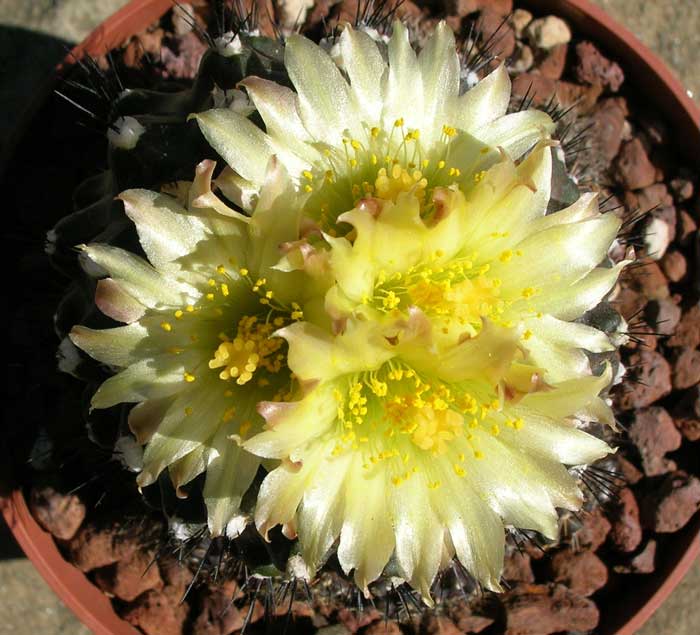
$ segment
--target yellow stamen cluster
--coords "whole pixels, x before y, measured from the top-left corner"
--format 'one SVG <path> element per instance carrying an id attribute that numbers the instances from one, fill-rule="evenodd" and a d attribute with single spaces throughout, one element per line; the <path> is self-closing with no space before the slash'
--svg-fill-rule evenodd
<path id="1" fill-rule="evenodd" d="M 253 375 L 258 368 L 262 368 L 272 374 L 278 373 L 282 367 L 284 360 L 284 355 L 279 352 L 284 343 L 283 339 L 271 336 L 276 327 L 271 323 L 260 321 L 258 316 L 246 316 L 241 318 L 238 324 L 236 336 L 232 341 L 224 335 L 225 339 L 218 347 L 209 363 L 211 369 L 224 368 L 219 374 L 220 379 L 224 380 L 235 379 L 238 385 L 243 385 L 252 379 Z"/>
<path id="2" fill-rule="evenodd" d="M 310 170 L 304 170 L 300 176 L 302 190 L 313 195 L 308 202 L 306 211 L 317 218 L 330 231 L 335 231 L 333 224 L 338 214 L 356 206 L 363 197 L 372 197 L 395 201 L 399 193 L 413 191 L 421 204 L 421 214 L 427 216 L 431 213 L 432 203 L 430 192 L 433 188 L 447 186 L 461 176 L 460 168 L 450 165 L 450 142 L 459 134 L 454 127 L 443 125 L 441 138 L 428 149 L 422 144 L 420 130 L 404 128 L 404 118 L 398 118 L 387 132 L 377 127 L 368 128 L 365 139 L 343 138 L 343 153 L 335 153 L 328 149 L 323 153 L 325 164 Z"/>

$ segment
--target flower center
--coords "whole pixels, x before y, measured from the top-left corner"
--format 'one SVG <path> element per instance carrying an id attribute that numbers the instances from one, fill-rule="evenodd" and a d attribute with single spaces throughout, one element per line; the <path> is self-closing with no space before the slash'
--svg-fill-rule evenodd
<path id="1" fill-rule="evenodd" d="M 333 457 L 349 451 L 362 452 L 363 468 L 369 470 L 382 463 L 388 463 L 392 483 L 397 486 L 421 471 L 432 474 L 431 462 L 434 456 L 446 458 L 453 471 L 462 478 L 467 472 L 465 466 L 468 452 L 475 459 L 483 459 L 484 455 L 475 432 L 480 429 L 498 437 L 503 426 L 519 431 L 523 426 L 523 420 L 506 415 L 493 387 L 475 383 L 469 386 L 450 384 L 424 376 L 401 362 L 393 360 L 375 372 L 363 373 L 350 379 L 346 391 L 341 385 L 333 392 L 337 407 L 338 441 L 332 452 Z M 432 488 L 441 486 L 438 478 L 430 481 Z"/>
<path id="2" fill-rule="evenodd" d="M 343 151 L 327 148 L 324 152 L 324 164 L 302 172 L 303 189 L 311 195 L 305 210 L 309 216 L 318 220 L 330 233 L 334 235 L 336 219 L 340 214 L 356 207 L 361 198 L 369 196 L 395 201 L 399 193 L 412 191 L 421 204 L 421 216 L 429 216 L 434 206 L 430 194 L 431 189 L 452 184 L 461 174 L 458 167 L 449 165 L 450 144 L 457 131 L 452 127 L 444 124 L 439 140 L 427 148 L 422 144 L 420 130 L 406 130 L 403 118 L 398 118 L 388 132 L 377 127 L 367 127 L 365 139 L 343 138 Z"/>
<path id="3" fill-rule="evenodd" d="M 278 373 L 284 364 L 284 355 L 279 352 L 284 343 L 284 339 L 277 337 L 270 337 L 274 330 L 279 327 L 274 325 L 280 318 L 276 319 L 273 323 L 260 321 L 258 316 L 245 315 L 239 321 L 235 338 L 231 341 L 225 334 L 221 336 L 224 340 L 218 347 L 208 365 L 212 369 L 224 368 L 219 374 L 219 378 L 223 380 L 235 379 L 238 385 L 243 385 L 251 380 L 255 371 L 261 368 L 272 374 Z M 278 326 L 283 326 L 284 319 Z"/>

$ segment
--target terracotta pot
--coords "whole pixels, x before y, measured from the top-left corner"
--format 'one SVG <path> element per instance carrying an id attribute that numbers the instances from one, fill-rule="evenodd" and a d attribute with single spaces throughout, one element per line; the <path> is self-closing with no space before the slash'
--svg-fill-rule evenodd
<path id="1" fill-rule="evenodd" d="M 672 126 L 674 142 L 692 163 L 698 161 L 697 149 L 700 145 L 700 111 L 665 65 L 630 33 L 588 0 L 525 0 L 521 3 L 539 13 L 554 13 L 568 19 L 576 32 L 601 45 L 604 50 L 623 65 L 629 85 L 644 86 L 643 95 Z M 30 513 L 21 490 L 0 499 L 3 515 L 17 541 L 44 579 L 69 608 L 97 635 L 138 635 L 137 631 L 115 615 L 108 598 L 77 569 L 63 559 L 52 537 L 40 528 Z M 675 534 L 661 552 L 662 562 L 654 574 L 636 578 L 634 591 L 611 606 L 604 607 L 597 632 L 601 635 L 631 635 L 638 630 L 675 588 L 700 552 L 700 517 L 696 516 L 683 530 Z M 67 57 L 66 63 L 85 54 L 96 55 L 118 46 L 130 36 L 141 31 L 172 6 L 172 0 L 134 0 L 101 25 Z"/>

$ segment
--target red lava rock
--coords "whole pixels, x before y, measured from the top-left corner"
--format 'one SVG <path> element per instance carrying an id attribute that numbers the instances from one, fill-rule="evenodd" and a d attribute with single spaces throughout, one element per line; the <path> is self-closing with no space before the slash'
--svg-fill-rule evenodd
<path id="1" fill-rule="evenodd" d="M 513 0 L 476 0 L 479 9 L 488 8 L 502 16 L 509 16 L 513 11 Z"/>
<path id="2" fill-rule="evenodd" d="M 189 611 L 189 604 L 180 602 L 181 596 L 177 595 L 171 587 L 166 587 L 161 591 L 149 591 L 140 596 L 121 612 L 121 617 L 134 626 L 138 627 L 147 635 L 179 635 L 183 634 Z"/>
<path id="3" fill-rule="evenodd" d="M 639 507 L 632 491 L 628 488 L 624 488 L 619 493 L 619 499 L 611 515 L 612 528 L 608 537 L 608 542 L 612 545 L 615 550 L 623 552 L 632 552 L 637 548 L 642 538 L 642 529 L 640 524 Z"/>
<path id="4" fill-rule="evenodd" d="M 657 543 L 654 539 L 650 539 L 641 551 L 632 557 L 627 563 L 621 565 L 617 565 L 613 568 L 616 573 L 629 574 L 643 574 L 652 573 L 655 569 L 655 559 Z"/>
<path id="5" fill-rule="evenodd" d="M 380 620 L 370 624 L 361 631 L 363 635 L 401 635 L 402 632 L 400 627 L 395 620 Z"/>
<path id="6" fill-rule="evenodd" d="M 656 170 L 654 166 L 651 162 L 643 145 L 639 138 L 635 138 L 623 144 L 615 162 L 615 176 L 622 186 L 628 189 L 633 190 L 647 187 L 653 184 L 656 179 Z"/>
<path id="7" fill-rule="evenodd" d="M 618 406 L 622 410 L 647 407 L 671 392 L 671 368 L 664 356 L 655 351 L 647 350 L 639 350 L 630 356 L 628 365 L 638 381 L 634 382 L 629 379 L 625 385 L 626 391 L 618 396 Z"/>
<path id="8" fill-rule="evenodd" d="M 676 328 L 680 320 L 682 313 L 681 308 L 670 299 L 663 299 L 661 300 L 653 300 L 645 307 L 645 313 L 647 321 L 657 333 L 664 335 L 672 335 Z"/>
<path id="9" fill-rule="evenodd" d="M 612 527 L 610 522 L 600 507 L 596 508 L 583 516 L 583 526 L 575 535 L 576 544 L 578 548 L 586 548 L 595 551 L 604 543 Z"/>
<path id="10" fill-rule="evenodd" d="M 193 623 L 193 635 L 228 635 L 243 627 L 245 616 L 231 601 L 238 590 L 237 584 L 234 589 L 228 583 L 220 587 L 210 588 L 206 587 L 200 595 L 197 607 L 198 614 Z"/>
<path id="11" fill-rule="evenodd" d="M 499 12 L 491 7 L 490 3 L 481 10 L 479 21 L 479 25 L 484 39 L 489 39 L 498 29 L 498 33 L 493 37 L 494 45 L 494 53 L 503 59 L 510 57 L 515 51 L 516 42 L 514 30 L 507 22 L 504 23 L 504 14 Z"/>
<path id="12" fill-rule="evenodd" d="M 665 454 L 680 448 L 682 438 L 675 426 L 672 418 L 664 408 L 658 407 L 645 408 L 636 411 L 634 419 L 628 430 L 629 437 L 639 450 L 642 460 L 642 465 L 647 476 L 656 476 L 676 469 L 676 463 L 665 458 Z"/>
<path id="13" fill-rule="evenodd" d="M 617 462 L 620 468 L 622 476 L 627 484 L 633 485 L 639 482 L 645 475 L 633 464 L 622 456 L 618 454 L 617 458 Z"/>
<path id="14" fill-rule="evenodd" d="M 684 255 L 679 250 L 668 250 L 660 262 L 660 265 L 664 274 L 672 282 L 678 282 L 684 278 L 687 272 L 687 262 Z"/>
<path id="15" fill-rule="evenodd" d="M 671 180 L 670 186 L 675 198 L 679 202 L 684 202 L 689 200 L 693 197 L 694 189 L 693 182 L 688 179 L 679 177 Z"/>
<path id="16" fill-rule="evenodd" d="M 443 0 L 443 9 L 445 14 L 450 15 L 456 15 L 460 17 L 464 17 L 479 10 L 480 7 L 479 0 Z"/>
<path id="17" fill-rule="evenodd" d="M 642 293 L 649 300 L 657 300 L 669 298 L 670 294 L 666 278 L 657 262 L 650 260 L 646 260 L 638 266 L 629 269 L 625 274 L 625 284 Z"/>
<path id="18" fill-rule="evenodd" d="M 382 619 L 382 615 L 377 609 L 369 609 L 359 614 L 354 610 L 345 608 L 338 611 L 336 618 L 336 621 L 343 624 L 351 633 L 355 633 L 360 629 L 375 621 Z"/>
<path id="19" fill-rule="evenodd" d="M 554 94 L 560 105 L 566 107 L 575 105 L 578 112 L 584 114 L 590 112 L 600 96 L 602 89 L 598 86 L 583 86 L 569 82 L 552 80 L 537 73 L 523 73 L 513 79 L 513 95 L 523 97 L 527 94 L 532 97 L 534 106 L 540 106 L 548 102 Z"/>
<path id="20" fill-rule="evenodd" d="M 700 383 L 700 350 L 684 349 L 673 363 L 672 385 L 676 389 L 683 389 L 688 388 Z"/>
<path id="21" fill-rule="evenodd" d="M 194 32 L 190 32 L 174 41 L 163 47 L 161 55 L 161 61 L 166 71 L 168 77 L 183 79 L 192 79 L 196 76 L 202 57 L 208 48 Z"/>
<path id="22" fill-rule="evenodd" d="M 462 635 L 463 631 L 457 627 L 453 621 L 447 617 L 431 613 L 426 611 L 421 621 L 420 632 L 429 635 Z"/>
<path id="23" fill-rule="evenodd" d="M 118 529 L 97 529 L 93 526 L 86 524 L 65 546 L 69 560 L 81 571 L 86 572 L 112 564 L 122 559 L 129 558 L 136 548 L 134 541 L 122 539 L 118 534 Z"/>
<path id="24" fill-rule="evenodd" d="M 700 386 L 695 386 L 685 392 L 674 407 L 672 412 L 674 419 L 674 423 L 684 437 L 690 441 L 695 441 L 700 440 Z"/>
<path id="25" fill-rule="evenodd" d="M 695 513 L 700 509 L 700 480 L 696 477 L 680 471 L 668 474 L 659 489 L 645 498 L 642 507 L 645 526 L 659 533 L 672 533 L 684 527 Z"/>
<path id="26" fill-rule="evenodd" d="M 600 100 L 592 113 L 592 117 L 594 125 L 592 131 L 605 158 L 609 164 L 617 155 L 621 146 L 625 120 L 625 114 L 623 109 L 620 105 L 620 99 L 610 99 Z"/>
<path id="27" fill-rule="evenodd" d="M 627 280 L 625 285 L 619 287 L 612 301 L 618 311 L 624 318 L 629 319 L 639 314 L 645 307 L 648 302 L 647 298 L 640 292 L 626 285 L 630 283 Z"/>
<path id="28" fill-rule="evenodd" d="M 568 44 L 559 44 L 548 50 L 537 63 L 537 68 L 542 76 L 555 80 L 559 80 L 563 74 L 566 64 Z"/>
<path id="29" fill-rule="evenodd" d="M 575 552 L 567 548 L 554 554 L 549 564 L 550 570 L 554 581 L 565 585 L 574 592 L 586 597 L 591 595 L 606 584 L 608 577 L 607 568 L 600 558 L 591 551 L 585 551 Z"/>
<path id="30" fill-rule="evenodd" d="M 159 560 L 159 569 L 161 576 L 164 581 L 166 586 L 176 595 L 183 596 L 192 581 L 194 576 L 188 567 L 180 563 L 175 559 Z"/>
<path id="31" fill-rule="evenodd" d="M 131 558 L 120 560 L 115 564 L 105 568 L 99 569 L 94 573 L 94 579 L 98 587 L 108 594 L 129 602 L 134 600 L 144 592 L 152 590 L 159 590 L 163 588 L 163 582 L 156 564 L 152 562 L 153 555 L 140 550 L 135 550 Z"/>
<path id="32" fill-rule="evenodd" d="M 631 210 L 650 210 L 657 207 L 673 207 L 673 199 L 666 186 L 662 183 L 656 183 L 635 192 L 626 192 L 624 198 L 626 206 Z"/>
<path id="33" fill-rule="evenodd" d="M 535 581 L 534 574 L 531 565 L 531 558 L 526 552 L 515 549 L 504 558 L 504 567 L 502 575 L 503 579 L 510 582 L 524 582 L 531 583 Z"/>
<path id="34" fill-rule="evenodd" d="M 592 601 L 573 592 L 561 585 L 535 585 L 523 584 L 517 586 L 502 597 L 506 616 L 506 626 L 505 635 L 546 635 L 563 631 L 587 631 L 595 629 L 599 620 L 599 611 Z"/>
<path id="35" fill-rule="evenodd" d="M 666 341 L 667 345 L 673 347 L 696 349 L 700 344 L 700 303 L 696 303 L 690 308 L 684 312 L 673 336 Z"/>
<path id="36" fill-rule="evenodd" d="M 454 622 L 461 633 L 479 633 L 491 625 L 495 620 L 490 617 L 473 611 L 471 607 L 460 601 L 454 608 L 450 610 L 450 617 Z"/>
<path id="37" fill-rule="evenodd" d="M 624 81 L 624 73 L 618 64 L 609 60 L 601 54 L 595 45 L 590 42 L 584 41 L 576 45 L 575 50 L 578 59 L 573 71 L 578 81 L 590 84 L 599 84 L 604 87 L 610 88 L 611 91 L 617 92 Z"/>
<path id="38" fill-rule="evenodd" d="M 678 227 L 677 231 L 678 237 L 678 242 L 685 247 L 691 244 L 693 237 L 696 233 L 698 228 L 697 224 L 687 211 L 681 210 L 678 217 Z"/>
<path id="39" fill-rule="evenodd" d="M 69 540 L 74 537 L 85 518 L 86 512 L 85 507 L 78 497 L 74 495 L 68 495 L 60 493 L 50 486 L 31 489 L 29 507 L 33 516 L 44 529 L 60 540 Z"/>

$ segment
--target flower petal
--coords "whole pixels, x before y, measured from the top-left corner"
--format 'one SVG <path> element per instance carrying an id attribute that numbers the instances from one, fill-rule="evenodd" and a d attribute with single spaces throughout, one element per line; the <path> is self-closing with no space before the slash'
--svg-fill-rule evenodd
<path id="1" fill-rule="evenodd" d="M 568 465 L 579 465 L 591 463 L 614 451 L 603 440 L 576 428 L 573 424 L 560 419 L 555 419 L 541 415 L 526 407 L 515 406 L 508 412 L 523 419 L 524 425 L 520 431 L 504 426 L 500 433 L 504 441 L 513 447 L 518 447 L 534 457 L 540 456 Z"/>
<path id="2" fill-rule="evenodd" d="M 152 308 L 160 306 L 179 306 L 187 304 L 199 297 L 199 293 L 190 286 L 162 276 L 146 261 L 124 250 L 106 245 L 92 244 L 80 247 L 84 254 L 93 262 L 106 270 L 123 291 L 145 306 Z"/>
<path id="3" fill-rule="evenodd" d="M 539 142 L 550 137 L 554 130 L 555 126 L 550 116 L 539 110 L 527 110 L 506 115 L 492 122 L 475 135 L 481 142 L 489 146 L 502 148 L 513 160 L 517 159 Z"/>
<path id="4" fill-rule="evenodd" d="M 422 129 L 424 124 L 423 111 L 424 106 L 422 84 L 419 80 L 421 76 L 417 56 L 410 43 L 408 31 L 404 24 L 397 20 L 393 25 L 393 31 L 388 47 L 389 70 L 385 77 L 383 91 L 384 108 L 383 113 L 383 124 L 385 129 L 390 130 L 398 118 L 404 118 L 406 126 L 410 129 Z"/>
<path id="5" fill-rule="evenodd" d="M 552 288 L 545 294 L 538 295 L 529 300 L 534 310 L 546 313 L 565 321 L 576 319 L 597 305 L 614 286 L 623 268 L 632 261 L 623 261 L 611 268 L 595 268 L 586 276 L 572 285 Z"/>
<path id="6" fill-rule="evenodd" d="M 460 66 L 456 51 L 454 34 L 452 30 L 445 22 L 440 21 L 417 58 L 423 86 L 423 95 L 424 123 L 431 122 L 429 128 L 437 138 L 441 133 L 442 124 L 448 124 L 454 100 L 458 97 L 460 78 Z"/>
<path id="7" fill-rule="evenodd" d="M 435 469 L 442 486 L 432 493 L 431 499 L 442 522 L 447 528 L 457 556 L 461 563 L 478 582 L 490 590 L 501 592 L 499 581 L 504 559 L 505 538 L 503 524 L 500 518 L 472 488 L 465 479 L 460 479 L 445 469 L 440 469 L 436 462 Z"/>
<path id="8" fill-rule="evenodd" d="M 104 278 L 97 282 L 95 294 L 95 304 L 103 313 L 114 320 L 129 324 L 138 320 L 143 316 L 146 307 L 132 296 L 125 292 L 117 282 L 110 278 Z"/>
<path id="9" fill-rule="evenodd" d="M 194 367 L 202 361 L 200 351 L 187 351 L 179 355 L 166 354 L 153 358 L 141 359 L 105 381 L 92 396 L 91 408 L 102 409 L 122 403 L 134 403 L 150 399 L 165 397 L 175 394 L 183 388 L 185 370 Z"/>
<path id="10" fill-rule="evenodd" d="M 292 35 L 286 40 L 285 55 L 285 66 L 292 82 L 298 93 L 298 112 L 307 130 L 316 140 L 334 145 L 338 145 L 345 129 L 356 130 L 358 125 L 350 96 L 349 86 L 328 54 L 308 39 L 299 35 Z"/>
<path id="11" fill-rule="evenodd" d="M 222 425 L 211 440 L 203 495 L 208 513 L 208 526 L 212 536 L 227 535 L 230 539 L 237 536 L 230 530 L 238 530 L 241 524 L 238 519 L 241 515 L 240 506 L 242 498 L 254 479 L 260 464 L 260 459 L 246 451 L 230 437 L 238 428 L 238 423 L 233 426 Z"/>
<path id="12" fill-rule="evenodd" d="M 429 497 L 429 491 L 424 480 L 419 478 L 410 478 L 390 493 L 391 513 L 394 522 L 396 559 L 403 575 L 413 587 L 420 591 L 424 599 L 430 598 L 430 589 L 440 567 L 441 550 L 435 547 L 442 541 L 444 531 L 443 526 L 435 512 Z"/>
<path id="13" fill-rule="evenodd" d="M 394 549 L 394 533 L 387 509 L 387 491 L 388 485 L 387 476 L 384 470 L 377 470 L 371 475 L 361 468 L 361 458 L 354 459 L 345 482 L 343 520 L 337 553 L 339 562 L 345 573 L 355 570 L 354 577 L 357 586 L 368 595 L 368 585 L 380 576 Z"/>
<path id="14" fill-rule="evenodd" d="M 345 67 L 349 77 L 355 107 L 362 113 L 363 121 L 373 124 L 380 121 L 382 109 L 381 90 L 381 81 L 387 67 L 375 42 L 370 36 L 347 25 L 340 37 L 340 47 Z"/>
<path id="15" fill-rule="evenodd" d="M 69 335 L 72 342 L 95 359 L 103 363 L 119 367 L 124 367 L 139 360 L 138 347 L 148 335 L 147 329 L 137 323 L 122 327 L 100 330 L 96 330 L 81 326 L 75 326 Z"/>
<path id="16" fill-rule="evenodd" d="M 278 331 L 277 335 L 286 339 L 289 344 L 288 365 L 302 383 L 318 379 L 328 382 L 340 376 L 359 371 L 375 370 L 396 354 L 386 342 L 381 327 L 374 322 L 351 319 L 347 323 L 345 333 L 333 336 L 315 325 L 305 322 L 297 322 Z"/>
<path id="17" fill-rule="evenodd" d="M 218 152 L 228 165 L 244 178 L 255 183 L 262 183 L 268 162 L 272 154 L 272 150 L 269 139 L 265 133 L 247 118 L 229 109 L 214 109 L 199 113 L 190 115 L 196 119 L 202 133 L 211 146 Z"/>
<path id="18" fill-rule="evenodd" d="M 303 448 L 308 441 L 322 435 L 335 419 L 338 405 L 333 396 L 334 383 L 329 382 L 314 389 L 300 400 L 291 402 L 260 402 L 257 408 L 266 421 L 265 430 L 243 442 L 242 446 L 248 451 L 265 458 L 283 458 L 291 456 L 293 461 L 300 458 L 296 448 Z"/>
<path id="19" fill-rule="evenodd" d="M 453 120 L 455 127 L 476 135 L 488 124 L 505 115 L 510 101 L 511 89 L 511 80 L 503 63 L 469 90 L 456 101 Z"/>

